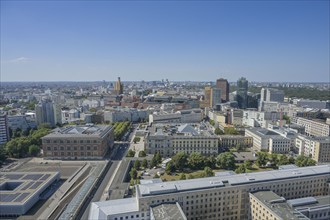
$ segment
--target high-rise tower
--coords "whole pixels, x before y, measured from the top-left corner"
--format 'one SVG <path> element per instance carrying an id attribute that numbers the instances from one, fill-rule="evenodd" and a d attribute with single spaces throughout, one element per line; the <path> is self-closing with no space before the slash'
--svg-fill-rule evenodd
<path id="1" fill-rule="evenodd" d="M 247 93 L 248 89 L 248 80 L 246 78 L 242 77 L 237 81 L 237 96 L 236 96 L 239 108 L 243 109 L 247 108 L 248 101 L 248 97 Z"/>
<path id="2" fill-rule="evenodd" d="M 123 94 L 123 84 L 122 84 L 119 76 L 118 79 L 115 84 L 114 88 L 114 92 L 118 95 Z"/>
<path id="3" fill-rule="evenodd" d="M 221 97 L 221 101 L 222 103 L 230 101 L 229 100 L 229 84 L 227 80 L 222 78 L 218 79 L 217 78 L 216 84 L 216 88 L 221 89 L 222 92 Z"/>

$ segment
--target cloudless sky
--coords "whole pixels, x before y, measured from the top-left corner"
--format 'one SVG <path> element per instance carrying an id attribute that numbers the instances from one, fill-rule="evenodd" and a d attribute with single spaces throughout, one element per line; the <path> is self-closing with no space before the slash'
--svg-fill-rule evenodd
<path id="1" fill-rule="evenodd" d="M 221 76 L 235 82 L 241 75 L 252 81 L 329 82 L 329 0 L 297 1 L 127 1 L 1 1 L 1 81 L 98 81 L 103 80 L 114 81 L 119 75 L 123 81 L 168 79 L 175 81 L 191 80 L 196 81 L 213 81 Z"/>

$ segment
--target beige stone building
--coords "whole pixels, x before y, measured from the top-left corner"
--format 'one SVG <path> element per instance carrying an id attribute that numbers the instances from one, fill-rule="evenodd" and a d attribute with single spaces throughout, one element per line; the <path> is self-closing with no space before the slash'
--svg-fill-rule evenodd
<path id="1" fill-rule="evenodd" d="M 250 193 L 264 190 L 271 191 L 288 200 L 299 198 L 317 196 L 323 196 L 327 195 L 329 191 L 330 171 L 330 165 L 296 168 L 244 174 L 234 174 L 231 172 L 225 172 L 220 176 L 205 178 L 145 184 L 136 185 L 136 196 L 132 198 L 92 203 L 89 219 L 94 219 L 105 218 L 111 220 L 122 220 L 130 217 L 134 212 L 134 219 L 141 220 L 145 220 L 150 219 L 150 207 L 156 206 L 160 204 L 178 202 L 188 220 L 203 219 L 219 219 L 228 220 L 235 219 L 237 220 L 252 219 L 250 204 Z"/>
<path id="2" fill-rule="evenodd" d="M 296 199 L 287 200 L 284 198 L 271 191 L 257 191 L 259 192 L 250 193 L 250 198 L 251 220 L 286 220 L 290 219 L 295 220 L 328 220 L 330 217 L 330 196 L 309 197 L 305 197 Z"/>
<path id="3" fill-rule="evenodd" d="M 111 150 L 113 146 L 114 140 L 113 128 L 110 126 L 103 126 L 87 125 L 85 126 L 72 126 L 61 128 L 54 129 L 51 133 L 47 135 L 42 138 L 42 144 L 43 154 L 44 158 L 51 159 L 102 159 L 107 151 Z"/>
<path id="4" fill-rule="evenodd" d="M 219 140 L 217 136 L 210 133 L 205 129 L 201 128 L 200 124 L 155 124 L 148 128 L 148 132 L 145 139 L 145 147 L 146 151 L 150 154 L 154 154 L 159 151 L 162 157 L 169 157 L 179 152 L 184 152 L 188 154 L 195 152 L 198 152 L 204 155 L 218 155 L 218 146 Z"/>
<path id="5" fill-rule="evenodd" d="M 296 138 L 296 146 L 298 149 L 300 155 L 304 155 L 305 156 L 310 157 L 314 160 L 319 163 L 326 163 L 330 162 L 330 137 L 310 137 L 306 136 L 300 135 Z"/>
<path id="6" fill-rule="evenodd" d="M 220 148 L 226 148 L 235 147 L 239 145 L 243 146 L 244 147 L 252 147 L 253 145 L 253 139 L 254 138 L 245 136 L 237 135 L 221 135 L 219 144 Z"/>
<path id="7" fill-rule="evenodd" d="M 316 120 L 317 119 L 312 120 L 300 117 L 297 117 L 297 124 L 304 127 L 305 129 L 305 134 L 309 136 L 315 136 L 313 137 L 324 136 L 330 136 L 330 125 L 325 122 L 326 121 Z"/>

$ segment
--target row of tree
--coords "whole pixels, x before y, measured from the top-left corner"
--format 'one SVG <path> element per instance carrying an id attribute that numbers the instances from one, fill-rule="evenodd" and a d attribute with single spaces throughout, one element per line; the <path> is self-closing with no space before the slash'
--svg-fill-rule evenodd
<path id="1" fill-rule="evenodd" d="M 167 173 L 175 172 L 176 170 L 181 171 L 182 171 L 186 168 L 188 168 L 192 170 L 198 170 L 206 168 L 204 167 L 208 167 L 211 169 L 221 168 L 222 169 L 231 169 L 235 168 L 235 159 L 233 155 L 229 152 L 222 153 L 217 156 L 218 157 L 212 156 L 206 157 L 197 152 L 194 152 L 189 155 L 188 155 L 183 152 L 180 152 L 173 156 L 171 161 L 167 163 L 165 171 Z"/>
<path id="2" fill-rule="evenodd" d="M 266 152 L 258 152 L 257 154 L 258 156 L 256 162 L 257 166 L 261 167 L 265 167 L 267 165 L 276 168 L 281 165 L 294 164 L 300 167 L 308 166 L 312 166 L 316 164 L 316 162 L 312 159 L 308 157 L 301 155 L 300 154 L 297 158 L 291 157 L 286 156 L 288 155 L 282 154 L 270 154 Z"/>
<path id="3" fill-rule="evenodd" d="M 124 121 L 126 122 L 117 122 L 113 124 L 114 130 L 114 134 L 116 142 L 117 141 L 121 140 L 121 139 L 126 132 L 127 132 L 131 125 L 132 124 L 128 121 Z"/>
<path id="4" fill-rule="evenodd" d="M 15 138 L 11 140 L 5 144 L 4 149 L 5 153 L 10 157 L 19 158 L 24 157 L 29 155 L 34 156 L 38 155 L 40 151 L 40 147 L 42 143 L 41 138 L 49 133 L 50 130 L 46 128 L 41 128 L 37 130 L 31 130 L 29 135 L 27 136 L 23 136 Z"/>

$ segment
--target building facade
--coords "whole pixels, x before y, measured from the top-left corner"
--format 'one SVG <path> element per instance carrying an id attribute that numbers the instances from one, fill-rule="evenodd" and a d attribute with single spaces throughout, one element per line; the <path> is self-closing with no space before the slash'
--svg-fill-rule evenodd
<path id="1" fill-rule="evenodd" d="M 101 215 L 105 215 L 107 219 L 112 220 L 126 219 L 126 216 L 131 217 L 128 212 L 135 211 L 134 219 L 143 220 L 150 219 L 150 206 L 156 206 L 165 203 L 174 202 L 178 202 L 187 219 L 191 220 L 196 219 L 238 219 L 247 220 L 252 219 L 250 204 L 250 193 L 262 190 L 270 190 L 282 197 L 286 199 L 293 199 L 314 196 L 323 196 L 328 195 L 329 191 L 330 169 L 330 165 L 317 166 L 252 173 L 240 174 L 225 173 L 221 176 L 215 177 L 157 183 L 145 184 L 136 186 L 136 197 L 132 198 L 93 203 L 90 212 L 90 217 L 95 219 Z M 117 210 L 118 204 L 121 204 L 121 212 Z"/>
<path id="2" fill-rule="evenodd" d="M 217 79 L 216 84 L 216 88 L 221 89 L 222 93 L 221 94 L 221 102 L 224 103 L 229 101 L 229 91 L 230 89 L 228 81 L 226 79 L 220 78 L 221 79 Z"/>
<path id="3" fill-rule="evenodd" d="M 149 131 L 145 139 L 145 147 L 146 151 L 150 154 L 154 154 L 159 151 L 162 157 L 170 157 L 179 152 L 184 152 L 188 154 L 195 152 L 200 153 L 204 155 L 218 155 L 218 146 L 219 140 L 217 136 L 209 134 L 204 131 L 199 131 L 194 127 L 190 125 L 186 124 L 156 124 L 149 128 Z"/>
<path id="4" fill-rule="evenodd" d="M 251 137 L 236 135 L 221 135 L 220 138 L 219 144 L 220 148 L 228 148 L 240 146 L 245 147 L 252 147 L 253 145 L 253 138 Z"/>
<path id="5" fill-rule="evenodd" d="M 8 117 L 6 113 L 1 113 L 0 111 L 0 145 L 3 144 L 4 144 L 9 141 L 10 137 L 9 136 L 9 132 Z"/>
<path id="6" fill-rule="evenodd" d="M 246 109 L 248 106 L 248 94 L 247 96 L 248 88 L 248 82 L 246 78 L 242 77 L 237 81 L 237 91 L 236 100 L 238 103 L 239 108 L 244 109 Z"/>
<path id="7" fill-rule="evenodd" d="M 123 94 L 123 84 L 121 82 L 120 77 L 117 78 L 119 79 L 115 82 L 114 89 L 115 94 L 119 95 Z"/>
<path id="8" fill-rule="evenodd" d="M 220 105 L 221 103 L 222 93 L 221 89 L 216 88 L 212 88 L 211 93 L 211 99 L 210 103 L 212 108 L 216 109 L 216 105 Z"/>
<path id="9" fill-rule="evenodd" d="M 36 117 L 36 121 L 38 126 L 42 124 L 48 124 L 52 127 L 55 127 L 56 123 L 55 118 L 55 113 L 54 109 L 53 102 L 49 100 L 41 100 L 35 107 Z"/>
<path id="10" fill-rule="evenodd" d="M 114 142 L 114 138 L 113 127 L 109 126 L 101 126 L 87 125 L 85 126 L 72 126 L 61 128 L 54 129 L 51 133 L 47 135 L 42 138 L 42 144 L 43 154 L 44 158 L 51 159 L 102 159 L 107 152 L 112 149 Z"/>
<path id="11" fill-rule="evenodd" d="M 324 136 L 330 136 L 330 125 L 320 120 L 312 120 L 304 118 L 298 117 L 297 116 L 297 120 L 296 124 L 297 124 L 304 127 L 305 129 L 305 134 L 309 136 L 315 136 L 313 137 Z"/>

